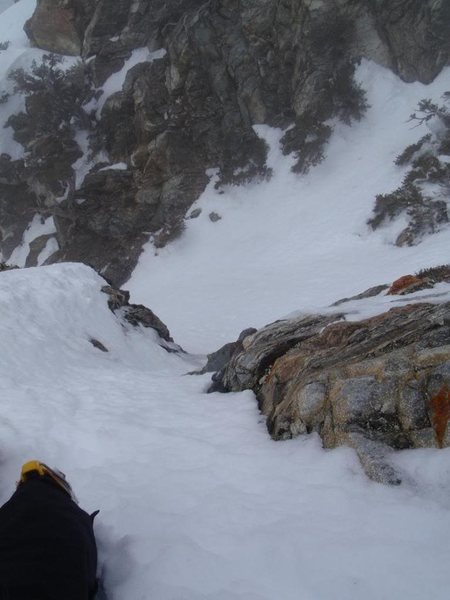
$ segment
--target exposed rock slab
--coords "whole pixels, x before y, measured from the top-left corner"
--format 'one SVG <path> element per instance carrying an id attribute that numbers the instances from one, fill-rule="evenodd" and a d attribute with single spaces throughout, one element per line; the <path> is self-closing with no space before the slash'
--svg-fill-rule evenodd
<path id="1" fill-rule="evenodd" d="M 448 61 L 450 50 L 450 4 L 445 0 L 430 0 L 423 2 L 411 2 L 404 0 L 393 2 L 386 0 L 366 1 L 375 17 L 380 36 L 389 45 L 393 69 L 407 82 L 418 80 L 424 83 L 430 83 Z"/>
<path id="2" fill-rule="evenodd" d="M 38 47 L 42 49 L 61 54 L 77 56 L 81 54 L 83 34 L 82 28 L 77 18 L 80 6 L 84 3 L 78 3 L 74 0 L 38 0 L 35 12 L 25 25 L 25 31 L 32 42 Z"/>
<path id="3" fill-rule="evenodd" d="M 181 347 L 174 343 L 168 328 L 151 309 L 143 305 L 129 304 L 130 295 L 128 291 L 115 288 L 109 285 L 105 285 L 101 291 L 108 295 L 108 305 L 111 310 L 126 322 L 135 327 L 141 326 L 145 328 L 150 328 L 155 330 L 161 339 L 161 346 L 169 352 L 184 352 Z"/>
<path id="4" fill-rule="evenodd" d="M 191 373 L 192 374 L 202 374 L 212 372 L 221 372 L 223 368 L 227 365 L 234 354 L 241 351 L 244 346 L 244 340 L 249 336 L 257 332 L 256 328 L 249 328 L 242 331 L 236 341 L 223 345 L 219 350 L 207 355 L 207 361 L 205 365 L 201 370 Z M 217 376 L 217 381 L 220 381 L 220 376 Z"/>
<path id="5" fill-rule="evenodd" d="M 450 415 L 450 303 L 435 305 L 423 303 L 394 308 L 381 315 L 357 322 L 342 321 L 342 316 L 313 316 L 273 323 L 245 339 L 243 349 L 235 354 L 220 374 L 216 375 L 212 390 L 233 391 L 252 389 L 256 393 L 261 411 L 267 418 L 267 426 L 272 437 L 278 440 L 287 439 L 303 433 L 318 432 L 327 448 L 345 445 L 355 448 L 368 475 L 384 483 L 399 483 L 403 477 L 389 464 L 388 455 L 395 449 L 450 446 L 450 437 L 447 424 Z"/>

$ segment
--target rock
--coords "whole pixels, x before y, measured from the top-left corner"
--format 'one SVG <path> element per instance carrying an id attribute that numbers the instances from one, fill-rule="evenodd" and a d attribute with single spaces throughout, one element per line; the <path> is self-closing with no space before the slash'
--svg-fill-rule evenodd
<path id="1" fill-rule="evenodd" d="M 77 18 L 77 11 L 78 7 L 81 3 L 77 4 L 76 0 L 38 0 L 35 12 L 25 25 L 25 31 L 32 42 L 39 48 L 56 53 L 76 56 L 81 54 L 83 32 L 79 25 Z"/>
<path id="2" fill-rule="evenodd" d="M 222 375 L 222 383 L 227 391 L 240 391 L 244 389 L 256 389 L 265 377 L 270 378 L 270 370 L 277 358 L 285 354 L 301 342 L 315 335 L 327 325 L 341 317 L 335 315 L 329 316 L 311 315 L 292 320 L 277 321 L 249 336 L 243 342 L 244 351 L 235 354 Z"/>
<path id="3" fill-rule="evenodd" d="M 115 2 L 109 2 L 102 0 L 96 3 L 94 14 L 85 29 L 83 49 L 83 54 L 85 58 L 93 57 L 93 75 L 97 86 L 101 86 L 111 74 L 119 70 L 133 49 L 150 46 L 154 49 L 163 46 L 163 31 L 172 27 L 188 12 L 195 9 L 203 4 L 205 0 L 173 0 L 169 2 L 162 0 L 122 0 Z"/>
<path id="4" fill-rule="evenodd" d="M 52 52 L 82 54 L 81 75 L 56 80 L 66 82 L 61 91 L 56 85 L 49 96 L 35 90 L 25 95 L 26 111 L 9 119 L 17 141 L 25 146 L 27 161 L 20 192 L 31 215 L 37 203 L 55 211 L 59 251 L 51 260 L 81 260 L 93 265 L 120 286 L 134 268 L 143 244 L 151 239 L 158 248 L 182 233 L 186 214 L 208 184 L 207 169 L 218 169 L 218 187 L 272 176 L 266 164 L 267 145 L 253 130 L 256 123 L 289 129 L 282 141 L 285 152 L 297 154 L 297 171 L 304 171 L 322 161 L 334 118 L 349 122 L 362 116 L 366 106 L 364 93 L 353 79 L 356 62 L 364 56 L 391 68 L 407 81 L 430 82 L 449 60 L 449 10 L 444 0 L 425 0 L 421 3 L 402 0 L 393 4 L 380 0 L 298 1 L 184 0 L 39 0 L 26 29 L 33 43 Z M 395 215 L 410 209 L 412 221 L 396 242 L 400 244 L 418 243 L 422 236 L 440 230 L 448 221 L 444 199 L 431 199 L 403 191 Z M 111 165 L 122 161 L 129 167 L 126 174 L 105 175 L 94 165 L 78 191 L 73 166 L 83 150 L 74 142 L 80 131 L 89 136 L 92 156 L 104 156 Z M 134 50 L 163 50 L 155 60 L 139 63 L 128 72 L 122 89 L 107 98 L 98 116 L 95 105 L 101 87 L 112 74 L 120 70 Z M 21 229 L 8 224 L 5 244 L 9 249 Z M 427 178 L 444 172 L 434 164 L 428 166 Z M 55 122 L 60 106 L 72 113 Z M 41 134 L 51 121 L 53 131 Z M 415 168 L 423 179 L 424 165 Z M 85 106 L 92 106 L 92 114 L 86 115 Z"/>
<path id="5" fill-rule="evenodd" d="M 173 340 L 167 327 L 151 310 L 143 305 L 129 304 L 130 295 L 128 291 L 117 289 L 110 285 L 106 285 L 102 287 L 102 292 L 108 295 L 108 306 L 113 312 L 119 314 L 124 321 L 134 326 L 141 326 L 154 329 L 162 339 L 172 344 Z M 167 349 L 181 351 L 183 350 L 178 346 L 162 346 Z"/>
<path id="6" fill-rule="evenodd" d="M 10 265 L 8 265 L 5 263 L 4 262 L 0 262 L 0 272 L 6 271 L 14 269 L 17 269 L 18 267 Z"/>
<path id="7" fill-rule="evenodd" d="M 98 340 L 94 338 L 90 338 L 90 343 L 96 348 L 106 353 L 109 352 L 107 348 Z"/>
<path id="8" fill-rule="evenodd" d="M 389 286 L 385 284 L 372 287 L 365 291 L 352 297 L 348 298 L 341 299 L 332 304 L 332 306 L 338 306 L 344 303 L 352 301 L 357 300 L 373 297 L 378 295 L 389 288 Z"/>
<path id="9" fill-rule="evenodd" d="M 299 417 L 305 425 L 307 433 L 317 429 L 319 425 L 323 422 L 325 409 L 327 400 L 327 387 L 325 383 L 319 381 L 315 381 L 305 386 L 300 392 L 297 399 L 298 404 L 297 408 Z"/>
<path id="10" fill-rule="evenodd" d="M 221 372 L 231 359 L 234 353 L 241 351 L 243 348 L 244 340 L 249 336 L 256 332 L 257 330 L 253 328 L 247 328 L 241 332 L 238 338 L 235 342 L 227 343 L 218 350 L 212 353 L 207 355 L 207 363 L 201 370 L 191 374 L 202 374 L 210 372 Z"/>
<path id="11" fill-rule="evenodd" d="M 213 211 L 214 212 L 209 213 L 209 215 L 208 215 L 211 222 L 216 222 L 222 219 L 222 217 L 217 213 Z"/>
<path id="12" fill-rule="evenodd" d="M 15 248 L 21 243 L 23 235 L 34 215 L 40 211 L 39 200 L 26 184 L 24 173 L 24 164 L 22 160 L 13 161 L 8 155 L 2 154 L 0 158 L 0 249 L 5 261 L 8 260 Z"/>
<path id="13" fill-rule="evenodd" d="M 213 389 L 220 391 L 237 391 L 250 388 L 256 393 L 260 409 L 267 418 L 267 427 L 273 439 L 282 440 L 313 431 L 317 431 L 328 449 L 344 444 L 355 448 L 368 475 L 377 481 L 399 483 L 403 477 L 390 464 L 386 454 L 396 449 L 450 446 L 450 433 L 447 426 L 450 415 L 450 303 L 435 305 L 425 303 L 403 306 L 359 322 L 346 322 L 341 315 L 314 315 L 273 323 L 246 338 L 241 350 L 235 351 L 227 365 L 214 377 Z M 448 269 L 439 267 L 435 276 L 448 277 Z M 417 278 L 427 278 L 424 271 Z"/>
<path id="14" fill-rule="evenodd" d="M 130 293 L 126 290 L 116 289 L 110 285 L 106 285 L 102 287 L 101 291 L 109 296 L 108 301 L 108 305 L 111 311 L 115 312 L 114 311 L 124 306 L 129 306 Z"/>
<path id="15" fill-rule="evenodd" d="M 367 2 L 376 20 L 377 29 L 381 37 L 389 45 L 392 67 L 400 76 L 403 80 L 409 82 L 418 80 L 424 83 L 430 83 L 437 75 L 444 65 L 448 63 L 450 52 L 448 41 L 450 33 L 450 8 L 446 0 L 430 0 L 412 5 L 408 0 L 401 0 L 395 3 L 388 2 L 384 0 L 377 0 L 373 2 Z"/>
<path id="16" fill-rule="evenodd" d="M 7 186 L 18 186 L 23 183 L 23 171 L 24 167 L 23 160 L 12 160 L 8 154 L 0 154 L 0 185 Z"/>
<path id="17" fill-rule="evenodd" d="M 137 190 L 132 173 L 128 171 L 110 169 L 94 172 L 86 177 L 80 190 L 75 191 L 72 197 L 59 203 L 58 210 L 54 215 L 60 251 L 51 257 L 52 262 L 64 261 L 83 262 L 93 267 L 108 279 L 115 283 L 125 279 L 128 272 L 128 265 L 135 263 L 141 251 L 142 245 L 149 237 L 141 232 L 153 214 L 135 201 Z"/>
<path id="18" fill-rule="evenodd" d="M 411 288 L 415 289 L 421 282 L 420 278 L 414 275 L 405 275 L 394 281 L 386 294 L 392 295 L 396 295 L 408 293 Z"/>
<path id="19" fill-rule="evenodd" d="M 403 430 L 411 432 L 415 430 L 422 430 L 429 428 L 429 421 L 427 407 L 423 397 L 423 390 L 417 380 L 409 379 L 400 390 L 398 406 L 398 417 Z"/>
<path id="20" fill-rule="evenodd" d="M 149 309 L 142 305 L 136 305 L 132 304 L 132 305 L 124 307 L 122 313 L 125 320 L 135 326 L 142 325 L 143 327 L 155 329 L 162 339 L 168 342 L 173 342 L 173 340 L 166 325 Z"/>
<path id="21" fill-rule="evenodd" d="M 352 378 L 340 379 L 330 386 L 329 394 L 334 426 L 333 434 L 334 440 L 323 439 L 325 444 L 329 441 L 331 446 L 345 439 L 348 432 L 357 429 L 365 432 L 368 437 L 384 443 L 396 448 L 408 448 L 410 444 L 403 432 L 397 412 L 397 405 L 395 401 L 398 394 L 396 379 L 387 377 L 380 382 L 373 376 L 359 376 Z"/>
<path id="22" fill-rule="evenodd" d="M 25 263 L 25 267 L 29 267 L 38 266 L 38 258 L 42 251 L 46 248 L 48 241 L 52 238 L 54 238 L 54 234 L 47 234 L 36 237 L 30 244 L 30 250 Z"/>
<path id="23" fill-rule="evenodd" d="M 402 475 L 389 462 L 389 455 L 393 450 L 386 445 L 376 441 L 368 439 L 364 435 L 353 432 L 348 435 L 348 445 L 355 450 L 366 474 L 374 481 L 387 485 L 400 485 L 402 482 Z"/>
<path id="24" fill-rule="evenodd" d="M 202 211 L 202 209 L 200 208 L 196 208 L 190 212 L 187 218 L 191 219 L 195 219 L 199 217 Z"/>

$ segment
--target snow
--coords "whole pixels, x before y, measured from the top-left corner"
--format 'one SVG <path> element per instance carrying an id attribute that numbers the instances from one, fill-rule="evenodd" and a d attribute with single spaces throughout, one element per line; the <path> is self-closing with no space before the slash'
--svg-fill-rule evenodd
<path id="1" fill-rule="evenodd" d="M 395 166 L 393 161 L 406 147 L 427 133 L 426 127 L 416 127 L 407 122 L 420 99 L 430 97 L 440 103 L 440 96 L 448 89 L 450 69 L 446 69 L 430 86 L 404 83 L 388 70 L 366 61 L 358 69 L 358 80 L 367 91 L 370 108 L 361 122 L 351 125 L 337 124 L 323 163 L 302 177 L 289 172 L 293 160 L 283 156 L 279 148 L 281 131 L 258 125 L 256 132 L 270 144 L 269 162 L 275 173 L 269 182 L 225 189 L 223 194 L 214 189 L 215 177 L 193 208 L 202 208 L 200 217 L 186 220 L 186 230 L 181 238 L 160 251 L 148 244 L 127 286 L 134 301 L 148 305 L 168 324 L 177 342 L 192 352 L 209 352 L 236 338 L 243 329 L 252 326 L 259 327 L 297 310 L 314 312 L 341 298 L 357 294 L 372 286 L 393 281 L 400 276 L 449 261 L 450 228 L 427 238 L 417 247 L 397 248 L 392 244 L 406 223 L 405 217 L 374 233 L 367 226 L 377 194 L 390 192 L 401 184 L 406 169 Z M 223 218 L 213 224 L 208 216 L 213 210 Z"/>
<path id="2" fill-rule="evenodd" d="M 122 90 L 128 71 L 138 64 L 145 62 L 150 62 L 164 57 L 166 53 L 166 49 L 159 49 L 152 52 L 146 47 L 133 50 L 130 57 L 124 63 L 123 67 L 118 71 L 112 74 L 103 85 L 102 90 L 103 92 L 98 101 L 97 106 L 97 116 L 99 118 L 104 105 L 109 97 L 113 94 Z"/>
<path id="3" fill-rule="evenodd" d="M 78 190 L 82 185 L 87 174 L 95 163 L 89 158 L 89 132 L 85 130 L 79 130 L 74 137 L 83 155 L 72 164 L 75 174 L 75 189 Z"/>
<path id="4" fill-rule="evenodd" d="M 127 170 L 128 168 L 127 164 L 123 162 L 119 162 L 121 163 L 117 163 L 110 165 L 109 165 L 100 169 L 99 171 L 114 170 Z"/>
<path id="5" fill-rule="evenodd" d="M 90 147 L 90 143 L 89 139 L 90 133 L 85 130 L 80 130 L 75 133 L 75 139 L 82 153 L 81 157 L 71 165 L 75 173 L 75 189 L 79 190 L 82 186 L 87 175 L 96 164 L 100 162 L 108 162 L 108 157 L 106 152 L 102 150 L 93 156 Z"/>
<path id="6" fill-rule="evenodd" d="M 14 3 L 14 0 L 0 0 L 0 14 L 2 13 Z"/>
<path id="7" fill-rule="evenodd" d="M 195 357 L 165 353 L 152 330 L 124 328 L 107 307 L 107 296 L 99 291 L 104 281 L 90 269 L 77 263 L 4 272 L 0 276 L 0 384 L 2 390 L 0 502 L 4 502 L 12 492 L 22 462 L 35 457 L 65 470 L 85 510 L 102 509 L 96 524 L 105 584 L 111 600 L 158 598 L 162 600 L 238 600 L 309 599 L 313 600 L 398 598 L 443 600 L 448 594 L 450 479 L 450 449 L 398 454 L 399 466 L 410 474 L 416 483 L 395 489 L 370 482 L 363 473 L 354 452 L 346 448 L 324 452 L 316 435 L 279 443 L 270 440 L 251 393 L 203 395 L 208 378 L 183 375 L 199 364 Z M 110 351 L 105 354 L 92 346 L 91 337 L 101 341 Z"/>
<path id="8" fill-rule="evenodd" d="M 59 245 L 57 241 L 56 237 L 50 237 L 47 241 L 45 246 L 39 254 L 37 258 L 37 266 L 42 266 L 46 261 L 50 257 L 59 250 Z"/>
<path id="9" fill-rule="evenodd" d="M 443 282 L 433 285 L 433 288 L 425 289 L 405 295 L 394 295 L 390 294 L 385 290 L 374 296 L 360 299 L 342 299 L 335 305 L 320 308 L 320 314 L 333 314 L 340 315 L 344 314 L 347 321 L 358 321 L 376 316 L 388 311 L 394 308 L 403 306 L 406 304 L 414 304 L 426 302 L 432 304 L 440 304 L 444 302 L 450 302 L 450 284 Z M 282 319 L 292 319 L 301 318 L 308 314 L 315 312 L 311 306 L 310 310 L 298 310 L 283 316 Z"/>
<path id="10" fill-rule="evenodd" d="M 8 264 L 20 267 L 24 267 L 28 256 L 30 252 L 30 244 L 37 238 L 43 235 L 50 235 L 56 233 L 56 228 L 54 222 L 53 217 L 49 217 L 45 219 L 40 214 L 35 214 L 32 220 L 23 235 L 21 244 L 15 248 L 8 260 Z M 53 242 L 49 244 L 51 237 L 47 242 L 45 249 L 39 254 L 38 261 L 39 266 L 50 256 L 49 251 L 53 249 L 52 253 L 58 249 L 58 245 L 54 237 Z"/>
<path id="11" fill-rule="evenodd" d="M 215 173 L 206 191 L 193 208 L 202 208 L 199 218 L 187 220 L 185 235 L 162 251 L 148 245 L 129 283 L 133 301 L 149 305 L 168 325 L 177 342 L 199 355 L 166 353 L 155 331 L 123 325 L 107 307 L 107 296 L 100 291 L 105 282 L 87 266 L 69 263 L 0 273 L 0 386 L 2 399 L 0 421 L 0 504 L 11 495 L 22 463 L 35 457 L 66 472 L 84 509 L 102 511 L 95 521 L 103 575 L 110 600 L 275 600 L 398 600 L 444 600 L 449 596 L 450 449 L 399 452 L 391 458 L 408 477 L 398 489 L 369 482 L 351 449 L 322 450 L 318 436 L 305 436 L 284 443 L 271 441 L 252 393 L 206 395 L 210 376 L 185 376 L 203 364 L 204 354 L 235 338 L 243 327 L 264 325 L 289 313 L 346 310 L 349 319 L 367 317 L 406 301 L 442 301 L 450 298 L 447 284 L 400 299 L 382 295 L 329 308 L 330 303 L 422 268 L 448 262 L 449 228 L 410 248 L 396 248 L 392 244 L 405 222 L 400 219 L 374 234 L 366 226 L 377 193 L 389 192 L 400 184 L 406 170 L 392 164 L 396 155 L 426 132 L 426 128 L 414 128 L 406 121 L 422 97 L 437 99 L 448 87 L 448 69 L 429 86 L 404 83 L 380 67 L 364 62 L 357 73 L 372 106 L 363 120 L 349 127 L 337 124 L 324 162 L 304 178 L 290 173 L 291 160 L 279 151 L 280 131 L 259 125 L 255 131 L 270 144 L 270 162 L 275 174 L 269 182 L 215 191 Z M 0 0 L 0 41 L 11 40 L 10 48 L 0 54 L 0 81 L 4 91 L 11 90 L 7 75 L 12 68 L 27 67 L 43 53 L 30 47 L 21 27 L 34 10 L 36 0 Z M 24 266 L 32 240 L 55 232 L 53 219 L 34 218 L 10 261 Z M 164 49 L 152 54 L 146 48 L 135 51 L 122 69 L 106 82 L 98 108 L 122 86 L 129 69 L 137 63 L 162 57 Z M 0 107 L 0 149 L 18 159 L 24 150 L 12 140 L 11 129 L 2 129 L 9 115 L 21 110 L 23 99 L 16 95 Z M 86 131 L 77 137 L 84 154 L 74 166 L 79 187 L 90 166 Z M 58 247 L 52 236 L 37 259 L 40 266 Z M 107 354 L 94 347 L 90 340 L 99 340 L 108 350 Z M 215 210 L 223 218 L 214 224 L 207 216 Z M 106 168 L 126 169 L 121 163 Z"/>

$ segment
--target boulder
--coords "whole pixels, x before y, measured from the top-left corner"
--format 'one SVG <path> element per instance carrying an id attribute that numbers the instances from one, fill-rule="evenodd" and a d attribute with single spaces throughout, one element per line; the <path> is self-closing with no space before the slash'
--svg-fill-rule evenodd
<path id="1" fill-rule="evenodd" d="M 405 81 L 410 82 L 418 80 L 426 84 L 431 82 L 448 62 L 450 57 L 450 4 L 445 0 L 428 0 L 421 2 L 411 2 L 407 0 L 398 0 L 394 3 L 387 0 L 366 0 L 366 4 L 374 16 L 377 30 L 384 43 L 388 45 L 392 69 Z"/>
<path id="2" fill-rule="evenodd" d="M 34 239 L 30 244 L 30 248 L 29 253 L 26 259 L 25 267 L 31 267 L 38 266 L 38 260 L 41 253 L 46 247 L 50 240 L 54 238 L 54 234 L 43 234 Z"/>
<path id="3" fill-rule="evenodd" d="M 130 295 L 128 291 L 115 288 L 109 284 L 102 287 L 102 292 L 108 295 L 108 305 L 111 311 L 116 314 L 127 323 L 135 327 L 141 326 L 145 328 L 152 328 L 157 332 L 161 339 L 161 345 L 167 350 L 171 352 L 183 352 L 182 348 L 174 344 L 168 328 L 157 316 L 152 310 L 142 305 L 129 304 Z"/>
<path id="4" fill-rule="evenodd" d="M 234 353 L 226 366 L 213 379 L 212 391 L 234 391 L 252 389 L 256 394 L 261 411 L 267 418 L 267 426 L 272 437 L 277 440 L 288 439 L 304 433 L 318 432 L 326 449 L 347 444 L 355 449 L 367 474 L 375 480 L 387 483 L 399 483 L 403 478 L 389 462 L 389 454 L 398 449 L 425 447 L 446 447 L 450 445 L 450 432 L 446 426 L 450 416 L 450 302 L 440 304 L 411 304 L 394 308 L 383 314 L 357 322 L 346 322 L 344 314 L 306 316 L 277 322 L 267 326 L 245 339 L 242 349 Z"/>
<path id="5" fill-rule="evenodd" d="M 241 332 L 238 338 L 235 342 L 228 343 L 224 345 L 216 351 L 207 355 L 207 362 L 201 370 L 191 374 L 202 374 L 210 372 L 220 372 L 229 362 L 234 354 L 241 351 L 243 348 L 244 340 L 249 336 L 257 332 L 256 328 L 247 328 Z"/>
<path id="6" fill-rule="evenodd" d="M 41 49 L 60 54 L 79 56 L 81 56 L 83 33 L 77 18 L 77 10 L 82 3 L 75 0 L 38 0 L 36 9 L 31 18 L 26 22 L 25 31 L 32 42 Z"/>

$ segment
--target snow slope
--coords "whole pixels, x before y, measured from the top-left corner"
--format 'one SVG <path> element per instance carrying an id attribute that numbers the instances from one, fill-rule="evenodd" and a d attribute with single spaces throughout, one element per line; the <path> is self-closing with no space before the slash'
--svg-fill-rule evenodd
<path id="1" fill-rule="evenodd" d="M 14 3 L 14 0 L 0 0 L 0 14 L 6 10 L 8 8 Z"/>
<path id="2" fill-rule="evenodd" d="M 368 481 L 351 449 L 324 451 L 315 435 L 277 444 L 269 438 L 252 394 L 205 395 L 209 378 L 184 375 L 199 366 L 201 357 L 169 354 L 160 347 L 154 331 L 124 327 L 108 308 L 101 278 L 83 265 L 66 264 L 0 273 L 0 504 L 12 494 L 21 464 L 34 457 L 65 470 L 85 510 L 102 509 L 96 523 L 104 579 L 110 600 L 303 600 L 443 600 L 448 598 L 450 550 L 450 449 L 401 452 L 394 459 L 411 481 L 399 488 L 387 488 Z M 399 249 L 390 245 L 398 225 L 370 236 L 365 225 L 376 194 L 394 189 L 404 174 L 392 164 L 393 157 L 424 133 L 405 122 L 422 96 L 437 98 L 447 88 L 448 70 L 429 87 L 405 84 L 383 69 L 364 62 L 358 73 L 372 105 L 365 119 L 349 128 L 338 124 L 324 163 L 302 179 L 290 173 L 290 162 L 278 152 L 279 132 L 258 126 L 258 133 L 269 141 L 274 176 L 269 183 L 228 189 L 220 196 L 211 185 L 196 205 L 204 210 L 198 219 L 188 221 L 185 236 L 156 255 L 149 245 L 129 284 L 134 301 L 144 302 L 166 321 L 178 342 L 197 352 L 206 352 L 235 337 L 244 326 L 262 325 L 291 311 L 313 309 L 418 268 L 448 261 L 449 231 L 444 231 L 415 248 Z M 30 48 L 21 28 L 34 9 L 35 0 L 0 0 L 0 40 L 13 42 L 0 56 L 0 80 L 7 89 L 6 75 L 12 68 L 29 65 L 41 52 Z M 32 223 L 15 255 L 22 263 L 36 231 L 52 232 L 52 223 Z M 2 130 L 0 149 L 17 158 L 22 151 L 8 129 Z M 384 297 L 347 308 L 368 314 L 386 304 Z M 0 106 L 0 123 L 20 108 L 15 99 Z M 91 345 L 90 338 L 99 340 L 110 352 L 104 353 Z M 207 215 L 214 210 L 223 216 L 213 224 Z"/>
<path id="3" fill-rule="evenodd" d="M 203 209 L 199 218 L 186 221 L 186 231 L 180 239 L 156 253 L 152 245 L 148 244 L 133 275 L 125 287 L 131 291 L 133 300 L 149 305 L 170 327 L 177 342 L 192 351 L 209 352 L 236 338 L 242 329 L 252 326 L 259 327 L 296 310 L 313 311 L 339 299 L 359 293 L 371 286 L 389 282 L 400 276 L 423 268 L 448 262 L 450 258 L 450 228 L 427 239 L 417 247 L 397 248 L 392 243 L 406 223 L 398 222 L 375 233 L 369 232 L 366 222 L 371 216 L 376 194 L 392 191 L 401 183 L 406 169 L 394 166 L 393 160 L 408 145 L 428 133 L 425 127 L 413 127 L 407 120 L 421 98 L 428 97 L 440 101 L 440 95 L 450 87 L 450 69 L 444 70 L 432 85 L 406 84 L 389 71 L 370 62 L 363 62 L 358 71 L 358 79 L 367 92 L 370 108 L 362 121 L 351 126 L 337 124 L 326 154 L 326 160 L 304 177 L 289 172 L 293 161 L 284 157 L 279 149 L 280 132 L 260 125 L 255 130 L 270 143 L 269 162 L 275 173 L 268 183 L 226 188 L 224 193 L 214 190 L 214 176 L 208 188 L 194 206 Z M 208 216 L 213 210 L 223 217 L 213 224 Z"/>
<path id="4" fill-rule="evenodd" d="M 0 273 L 0 381 L 2 401 L 0 415 L 0 503 L 12 494 L 22 462 L 35 457 L 65 470 L 85 510 L 102 509 L 96 523 L 106 586 L 111 600 L 257 600 L 416 599 L 443 600 L 448 597 L 450 552 L 448 541 L 450 534 L 450 449 L 403 452 L 397 460 L 417 483 L 392 489 L 368 481 L 351 449 L 324 451 L 315 435 L 277 444 L 269 438 L 251 393 L 203 395 L 208 377 L 190 377 L 183 374 L 197 365 L 193 358 L 165 353 L 154 331 L 124 328 L 108 308 L 100 277 L 83 265 L 66 264 Z M 89 343 L 92 336 L 102 342 L 110 351 L 104 354 Z"/>

